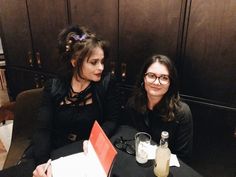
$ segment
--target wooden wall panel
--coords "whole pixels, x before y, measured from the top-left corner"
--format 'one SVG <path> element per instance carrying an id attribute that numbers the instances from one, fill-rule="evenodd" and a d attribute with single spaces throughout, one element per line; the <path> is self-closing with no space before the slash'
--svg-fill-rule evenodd
<path id="1" fill-rule="evenodd" d="M 37 66 L 39 68 L 46 72 L 50 72 L 54 73 L 58 67 L 58 54 L 57 45 L 58 43 L 57 38 L 59 33 L 63 28 L 67 26 L 68 23 L 67 4 L 66 0 L 28 0 L 28 6 L 29 16 L 31 27 L 33 43 L 35 54 L 40 53 L 41 64 L 41 68 L 38 63 Z M 36 59 L 37 64 L 37 56 Z"/>
<path id="2" fill-rule="evenodd" d="M 117 49 L 118 45 L 118 0 L 98 0 L 100 1 L 89 0 L 83 1 L 85 0 L 69 0 L 71 17 L 71 23 L 73 24 L 77 24 L 85 26 L 92 30 L 94 32 L 95 32 L 110 43 L 110 60 L 105 62 L 108 66 L 110 62 L 111 61 L 117 61 L 118 57 Z"/>
<path id="3" fill-rule="evenodd" d="M 235 13 L 236 7 L 236 1 L 232 0 L 219 1 L 215 0 L 192 0 L 187 36 L 185 56 L 183 66 L 182 93 L 201 98 L 212 100 L 220 104 L 224 104 L 229 106 L 236 107 L 236 54 L 236 17 Z"/>
<path id="4" fill-rule="evenodd" d="M 119 9 L 119 53 L 121 61 L 127 64 L 127 77 L 126 81 L 130 84 L 133 84 L 136 79 L 136 75 L 139 73 L 141 65 L 143 64 L 145 59 L 154 53 L 164 54 L 170 56 L 174 60 L 176 59 L 177 49 L 177 44 L 181 11 L 181 0 L 138 0 L 140 1 L 132 0 L 120 0 Z"/>
<path id="5" fill-rule="evenodd" d="M 4 49 L 4 55 L 6 56 L 7 60 L 7 62 L 6 60 L 8 66 L 21 66 L 26 68 L 30 68 L 29 59 L 28 53 L 31 52 L 32 54 L 32 47 L 31 42 L 30 29 L 28 19 L 26 2 L 23 0 L 19 1 L 11 0 L 0 0 L 0 14 L 2 30 L 2 41 Z"/>

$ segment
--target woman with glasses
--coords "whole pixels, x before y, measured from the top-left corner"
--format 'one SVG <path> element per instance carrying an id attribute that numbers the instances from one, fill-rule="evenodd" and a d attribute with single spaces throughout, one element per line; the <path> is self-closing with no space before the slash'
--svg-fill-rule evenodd
<path id="1" fill-rule="evenodd" d="M 128 101 L 125 111 L 127 117 L 126 120 L 139 131 L 143 131 L 149 133 L 154 141 L 158 143 L 161 136 L 161 132 L 165 130 L 169 132 L 169 146 L 172 153 L 177 154 L 178 157 L 185 161 L 189 160 L 191 154 L 192 148 L 193 126 L 192 121 L 192 117 L 190 109 L 188 105 L 182 101 L 180 101 L 180 97 L 178 92 L 177 81 L 177 75 L 176 70 L 173 64 L 170 59 L 166 56 L 162 55 L 154 55 L 148 58 L 141 71 L 140 77 L 137 83 L 137 87 L 133 95 Z"/>

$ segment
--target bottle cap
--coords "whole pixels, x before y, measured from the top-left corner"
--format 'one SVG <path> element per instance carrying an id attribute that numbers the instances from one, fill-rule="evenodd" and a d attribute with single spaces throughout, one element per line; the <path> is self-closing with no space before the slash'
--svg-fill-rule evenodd
<path id="1" fill-rule="evenodd" d="M 167 138 L 169 137 L 169 133 L 166 131 L 162 131 L 161 136 L 161 137 L 166 139 Z"/>

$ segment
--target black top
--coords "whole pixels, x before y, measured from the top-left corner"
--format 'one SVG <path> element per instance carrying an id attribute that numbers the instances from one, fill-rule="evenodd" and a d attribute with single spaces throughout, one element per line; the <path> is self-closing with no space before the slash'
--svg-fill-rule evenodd
<path id="1" fill-rule="evenodd" d="M 34 158 L 37 164 L 45 162 L 49 158 L 51 151 L 75 141 L 88 139 L 94 121 L 97 120 L 109 138 L 114 133 L 117 123 L 120 105 L 117 99 L 119 98 L 118 94 L 119 92 L 115 86 L 116 82 L 110 75 L 106 75 L 101 81 L 92 83 L 92 85 L 89 90 L 88 94 L 84 94 L 84 96 L 91 95 L 92 100 L 92 104 L 79 104 L 82 102 L 73 102 L 73 104 L 65 104 L 71 88 L 69 83 L 64 82 L 58 79 L 49 80 L 44 87 L 42 102 L 39 110 L 38 117 L 37 128 L 33 138 L 33 144 Z"/>
<path id="2" fill-rule="evenodd" d="M 178 110 L 175 110 L 175 115 L 176 117 L 174 121 L 164 122 L 161 118 L 157 109 L 153 111 L 149 110 L 143 114 L 139 113 L 133 108 L 131 108 L 128 104 L 125 111 L 127 119 L 131 119 L 130 124 L 139 131 L 143 131 L 148 133 L 152 136 L 152 140 L 159 144 L 160 139 L 162 131 L 169 131 L 169 147 L 172 153 L 176 154 L 180 158 L 185 161 L 188 161 L 192 151 L 193 126 L 191 112 L 189 107 L 185 102 L 180 102 L 180 106 Z"/>
<path id="3" fill-rule="evenodd" d="M 72 142 L 76 140 L 84 140 L 89 138 L 90 131 L 95 120 L 99 120 L 101 122 L 100 112 L 96 98 L 93 95 L 92 100 L 93 98 L 93 102 L 92 104 L 84 105 L 65 105 L 57 106 L 56 108 L 55 115 L 56 119 L 54 119 L 54 123 L 53 124 L 54 126 L 52 134 L 53 138 L 52 141 L 53 149 L 58 148 Z"/>

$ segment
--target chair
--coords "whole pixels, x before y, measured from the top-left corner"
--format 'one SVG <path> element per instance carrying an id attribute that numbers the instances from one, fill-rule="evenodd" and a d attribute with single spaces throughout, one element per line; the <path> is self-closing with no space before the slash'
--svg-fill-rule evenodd
<path id="1" fill-rule="evenodd" d="M 35 121 L 37 114 L 38 109 L 39 107 L 42 94 L 42 88 L 38 88 L 40 89 L 33 89 L 24 91 L 19 94 L 16 99 L 14 110 L 14 119 L 13 126 L 12 139 L 10 147 L 4 165 L 4 169 L 17 164 L 26 148 L 29 146 L 31 139 L 32 134 L 35 126 Z"/>

